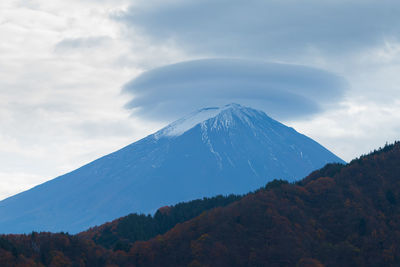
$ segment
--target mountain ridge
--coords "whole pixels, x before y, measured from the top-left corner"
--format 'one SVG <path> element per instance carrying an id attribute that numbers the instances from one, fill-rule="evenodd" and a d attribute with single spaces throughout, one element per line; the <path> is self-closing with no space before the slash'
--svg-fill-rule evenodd
<path id="1" fill-rule="evenodd" d="M 157 132 L 119 150 L 94 161 L 76 170 L 56 178 L 34 188 L 0 202 L 0 231 L 7 233 L 21 233 L 34 231 L 66 231 L 74 233 L 128 214 L 132 212 L 153 213 L 160 207 L 184 201 L 221 194 L 241 194 L 253 190 L 275 178 L 293 180 L 302 178 L 311 171 L 331 162 L 344 162 L 313 140 L 274 120 L 262 112 L 235 104 L 218 109 L 205 109 L 173 123 Z M 202 114 L 205 110 L 215 115 L 196 124 L 187 126 L 183 132 L 174 130 L 194 114 Z"/>
<path id="2" fill-rule="evenodd" d="M 175 137 L 183 134 L 187 131 L 198 125 L 203 126 L 209 120 L 213 120 L 213 126 L 214 128 L 218 126 L 221 127 L 228 128 L 230 123 L 233 123 L 234 121 L 232 117 L 234 115 L 240 119 L 249 122 L 244 115 L 250 115 L 255 112 L 259 113 L 259 111 L 247 107 L 245 108 L 240 105 L 235 103 L 231 103 L 222 107 L 213 107 L 203 108 L 191 113 L 188 115 L 180 119 L 173 122 L 164 128 L 154 134 L 158 138 L 164 136 Z"/>

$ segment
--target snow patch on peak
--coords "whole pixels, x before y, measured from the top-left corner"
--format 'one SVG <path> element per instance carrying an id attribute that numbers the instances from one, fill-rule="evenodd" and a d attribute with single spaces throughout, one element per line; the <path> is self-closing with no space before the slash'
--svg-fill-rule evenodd
<path id="1" fill-rule="evenodd" d="M 220 107 L 214 107 L 204 108 L 190 114 L 172 123 L 159 131 L 154 135 L 156 139 L 158 139 L 163 136 L 170 137 L 174 137 L 179 136 L 191 129 L 197 125 L 202 123 L 212 118 L 222 117 L 215 121 L 217 122 L 221 120 L 225 120 L 225 127 L 228 127 L 231 122 L 232 124 L 232 116 L 231 112 L 239 111 L 243 112 L 247 109 L 238 104 L 233 103 Z M 223 111 L 231 111 L 228 113 Z"/>
<path id="2" fill-rule="evenodd" d="M 251 128 L 255 128 L 252 120 L 256 117 L 264 115 L 256 110 L 238 105 L 239 104 L 232 104 L 225 106 L 225 109 L 216 116 L 213 122 L 212 128 L 218 130 L 223 129 L 227 129 L 231 127 L 236 124 L 238 120 L 247 125 Z"/>
<path id="3" fill-rule="evenodd" d="M 171 137 L 174 136 L 179 136 L 204 121 L 208 119 L 212 118 L 216 116 L 221 112 L 220 108 L 216 107 L 212 107 L 210 108 L 204 108 L 190 114 L 172 123 L 155 134 L 156 137 L 167 136 Z"/>

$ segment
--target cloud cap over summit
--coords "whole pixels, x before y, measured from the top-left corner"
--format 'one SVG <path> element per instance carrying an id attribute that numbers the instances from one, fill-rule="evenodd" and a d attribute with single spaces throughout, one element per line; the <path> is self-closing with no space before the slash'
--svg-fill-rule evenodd
<path id="1" fill-rule="evenodd" d="M 196 108 L 215 105 L 222 105 L 233 102 L 249 105 L 263 110 L 273 117 L 282 120 L 308 116 L 321 112 L 341 100 L 347 84 L 344 79 L 332 73 L 322 70 L 299 65 L 285 64 L 239 59 L 203 59 L 178 63 L 150 70 L 137 77 L 125 85 L 123 91 L 131 93 L 134 97 L 126 106 L 132 108 L 135 114 L 151 119 L 159 120 L 174 119 Z"/>

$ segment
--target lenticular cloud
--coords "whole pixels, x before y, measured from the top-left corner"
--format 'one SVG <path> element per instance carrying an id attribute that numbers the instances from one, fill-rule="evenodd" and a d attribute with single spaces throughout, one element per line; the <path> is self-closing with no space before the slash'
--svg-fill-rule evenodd
<path id="1" fill-rule="evenodd" d="M 313 115 L 325 110 L 342 99 L 346 84 L 343 78 L 324 70 L 298 65 L 271 63 L 250 60 L 236 59 L 202 59 L 204 60 L 187 61 L 158 68 L 148 71 L 137 77 L 125 85 L 123 91 L 132 94 L 133 99 L 125 106 L 132 109 L 134 113 L 147 119 L 162 120 L 173 120 L 194 109 L 209 106 L 222 105 L 233 102 L 249 105 L 263 110 L 275 118 L 283 120 Z"/>

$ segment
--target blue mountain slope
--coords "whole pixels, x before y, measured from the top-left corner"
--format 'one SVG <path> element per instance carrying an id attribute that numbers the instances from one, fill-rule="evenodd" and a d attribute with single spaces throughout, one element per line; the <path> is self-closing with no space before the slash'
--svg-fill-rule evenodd
<path id="1" fill-rule="evenodd" d="M 161 206 L 217 194 L 244 193 L 257 188 L 276 178 L 286 179 L 290 181 L 302 178 L 312 171 L 330 162 L 344 162 L 313 140 L 272 119 L 262 112 L 235 104 L 231 104 L 221 108 L 210 108 L 199 110 L 153 134 L 118 151 L 101 158 L 70 173 L 64 175 L 0 202 L 0 233 L 25 233 L 34 231 L 66 231 L 74 233 L 133 212 L 151 213 Z"/>

